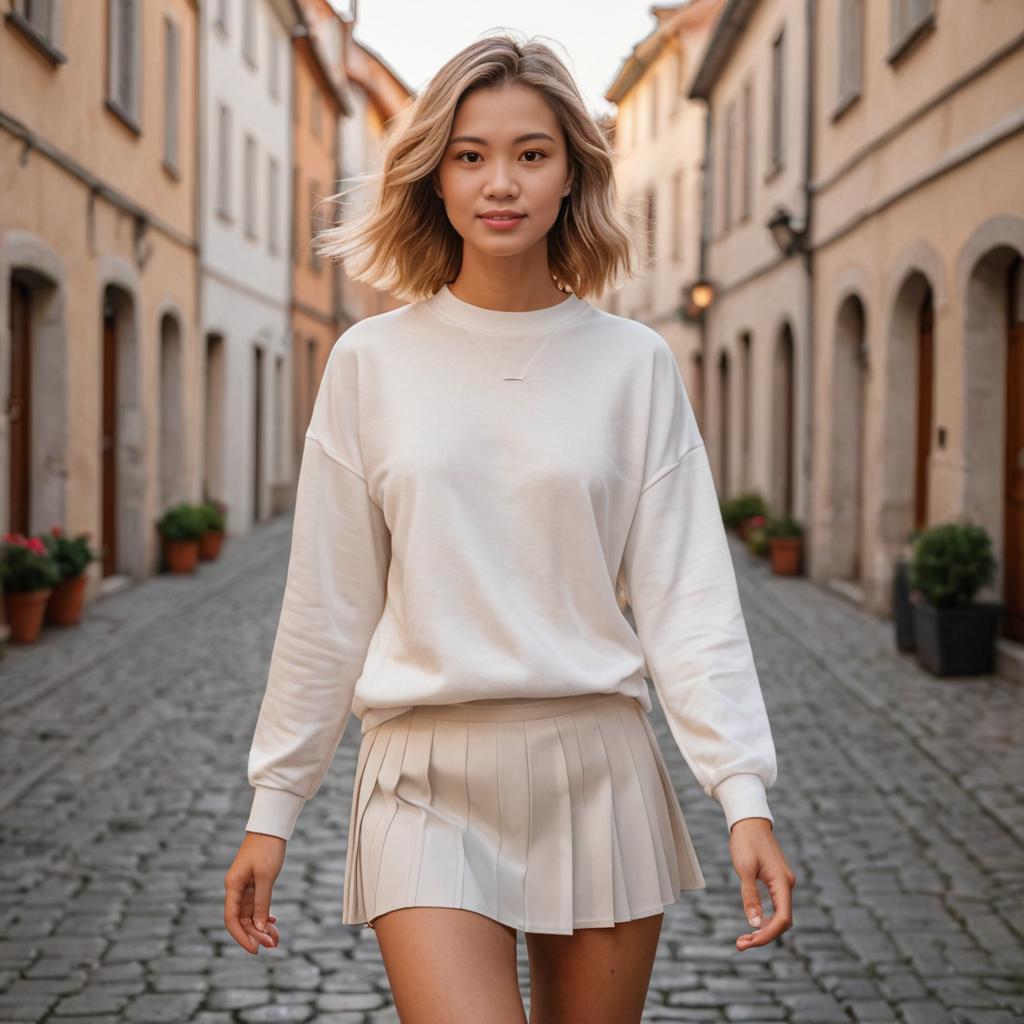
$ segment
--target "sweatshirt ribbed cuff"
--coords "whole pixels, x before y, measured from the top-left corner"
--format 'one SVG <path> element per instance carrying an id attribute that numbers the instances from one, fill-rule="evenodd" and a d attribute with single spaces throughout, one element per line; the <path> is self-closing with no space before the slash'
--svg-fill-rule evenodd
<path id="1" fill-rule="evenodd" d="M 305 798 L 297 794 L 264 786 L 255 786 L 250 816 L 244 830 L 277 836 L 286 840 L 290 839 L 299 814 L 306 802 Z"/>
<path id="2" fill-rule="evenodd" d="M 714 790 L 713 795 L 720 803 L 725 814 L 728 831 L 740 819 L 751 817 L 761 817 L 769 819 L 774 829 L 774 818 L 769 808 L 764 783 L 760 776 L 755 773 L 737 773 L 722 780 Z"/>

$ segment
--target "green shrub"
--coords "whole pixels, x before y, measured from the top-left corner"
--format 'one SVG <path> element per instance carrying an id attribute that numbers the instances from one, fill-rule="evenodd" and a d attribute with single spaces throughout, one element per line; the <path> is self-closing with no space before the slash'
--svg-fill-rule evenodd
<path id="1" fill-rule="evenodd" d="M 198 506 L 202 516 L 205 530 L 216 531 L 223 531 L 225 523 L 225 516 L 223 508 L 219 503 L 209 502 L 204 502 Z"/>
<path id="2" fill-rule="evenodd" d="M 165 538 L 173 540 L 198 540 L 205 530 L 207 518 L 201 506 L 186 503 L 182 503 L 168 509 L 160 519 L 157 524 L 161 533 Z"/>
<path id="3" fill-rule="evenodd" d="M 42 540 L 58 567 L 61 579 L 74 579 L 81 575 L 92 561 L 97 560 L 98 555 L 89 544 L 89 534 L 81 533 L 75 536 L 69 536 L 58 526 L 53 526 L 48 534 L 42 535 Z"/>
<path id="4" fill-rule="evenodd" d="M 6 593 L 21 593 L 39 590 L 55 586 L 60 580 L 60 573 L 57 565 L 40 537 L 29 537 L 19 533 L 6 533 L 0 543 L 0 581 Z"/>
<path id="5" fill-rule="evenodd" d="M 790 515 L 778 516 L 768 516 L 764 529 L 768 537 L 787 538 L 798 538 L 803 536 L 803 528 L 800 522 Z"/>
<path id="6" fill-rule="evenodd" d="M 992 582 L 995 576 L 996 564 L 990 537 L 982 526 L 968 522 L 962 521 L 937 525 L 921 531 L 915 538 L 909 569 L 909 584 L 929 603 L 936 606 L 960 606 L 970 604 L 981 587 Z"/>

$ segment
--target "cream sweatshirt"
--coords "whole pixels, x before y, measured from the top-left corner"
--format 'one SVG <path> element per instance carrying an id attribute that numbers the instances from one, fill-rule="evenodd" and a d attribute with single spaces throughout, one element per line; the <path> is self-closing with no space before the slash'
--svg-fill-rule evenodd
<path id="1" fill-rule="evenodd" d="M 246 830 L 290 838 L 302 806 L 320 788 L 352 712 L 365 731 L 414 705 L 619 691 L 653 709 L 646 676 L 656 689 L 675 742 L 705 793 L 720 802 L 728 827 L 751 815 L 774 821 L 765 792 L 777 779 L 776 755 L 706 450 L 671 348 L 653 328 L 596 308 L 574 295 L 548 308 L 522 312 L 495 311 L 465 302 L 444 286 L 431 298 L 363 319 L 344 331 L 330 352 L 304 440 L 283 602 L 247 768 L 254 795 Z"/>

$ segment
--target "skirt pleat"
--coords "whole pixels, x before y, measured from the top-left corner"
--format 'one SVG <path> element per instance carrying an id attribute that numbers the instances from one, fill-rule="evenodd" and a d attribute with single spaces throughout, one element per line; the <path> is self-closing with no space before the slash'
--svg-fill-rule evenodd
<path id="1" fill-rule="evenodd" d="M 374 917 L 403 907 L 428 906 L 469 909 L 522 931 L 567 934 L 580 927 L 609 927 L 619 922 L 659 913 L 683 891 L 706 888 L 704 878 L 657 740 L 644 709 L 637 699 L 614 693 L 540 699 L 479 701 L 442 705 L 419 705 L 363 733 L 356 765 L 345 868 L 343 923 L 372 925 Z"/>

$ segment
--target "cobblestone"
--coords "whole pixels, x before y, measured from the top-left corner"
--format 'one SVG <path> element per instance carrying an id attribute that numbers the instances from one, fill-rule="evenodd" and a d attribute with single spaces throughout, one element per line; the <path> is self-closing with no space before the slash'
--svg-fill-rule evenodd
<path id="1" fill-rule="evenodd" d="M 227 544 L 221 559 L 188 578 L 158 576 L 95 604 L 76 630 L 47 629 L 36 649 L 11 648 L 0 666 L 0 755 L 5 765 L 0 803 L 5 825 L 0 841 L 0 1021 L 51 1024 L 314 1022 L 318 1024 L 396 1024 L 387 977 L 373 932 L 340 925 L 345 835 L 359 723 L 353 718 L 323 789 L 304 811 L 273 897 L 283 944 L 254 958 L 240 950 L 222 928 L 223 876 L 242 836 L 250 798 L 244 762 L 271 651 L 287 559 L 290 522 L 281 518 Z M 779 754 L 779 784 L 769 793 L 779 840 L 797 876 L 793 928 L 768 947 L 737 952 L 734 937 L 746 930 L 721 810 L 697 788 L 656 702 L 652 717 L 709 885 L 668 908 L 643 1019 L 653 1021 L 903 1024 L 1004 1024 L 1024 1016 L 1024 938 L 1019 912 L 1024 884 L 1024 703 L 1020 688 L 997 677 L 935 679 L 894 648 L 891 627 L 806 579 L 778 577 L 731 539 L 744 607 Z M 527 1007 L 529 971 L 522 935 L 518 967 Z"/>

